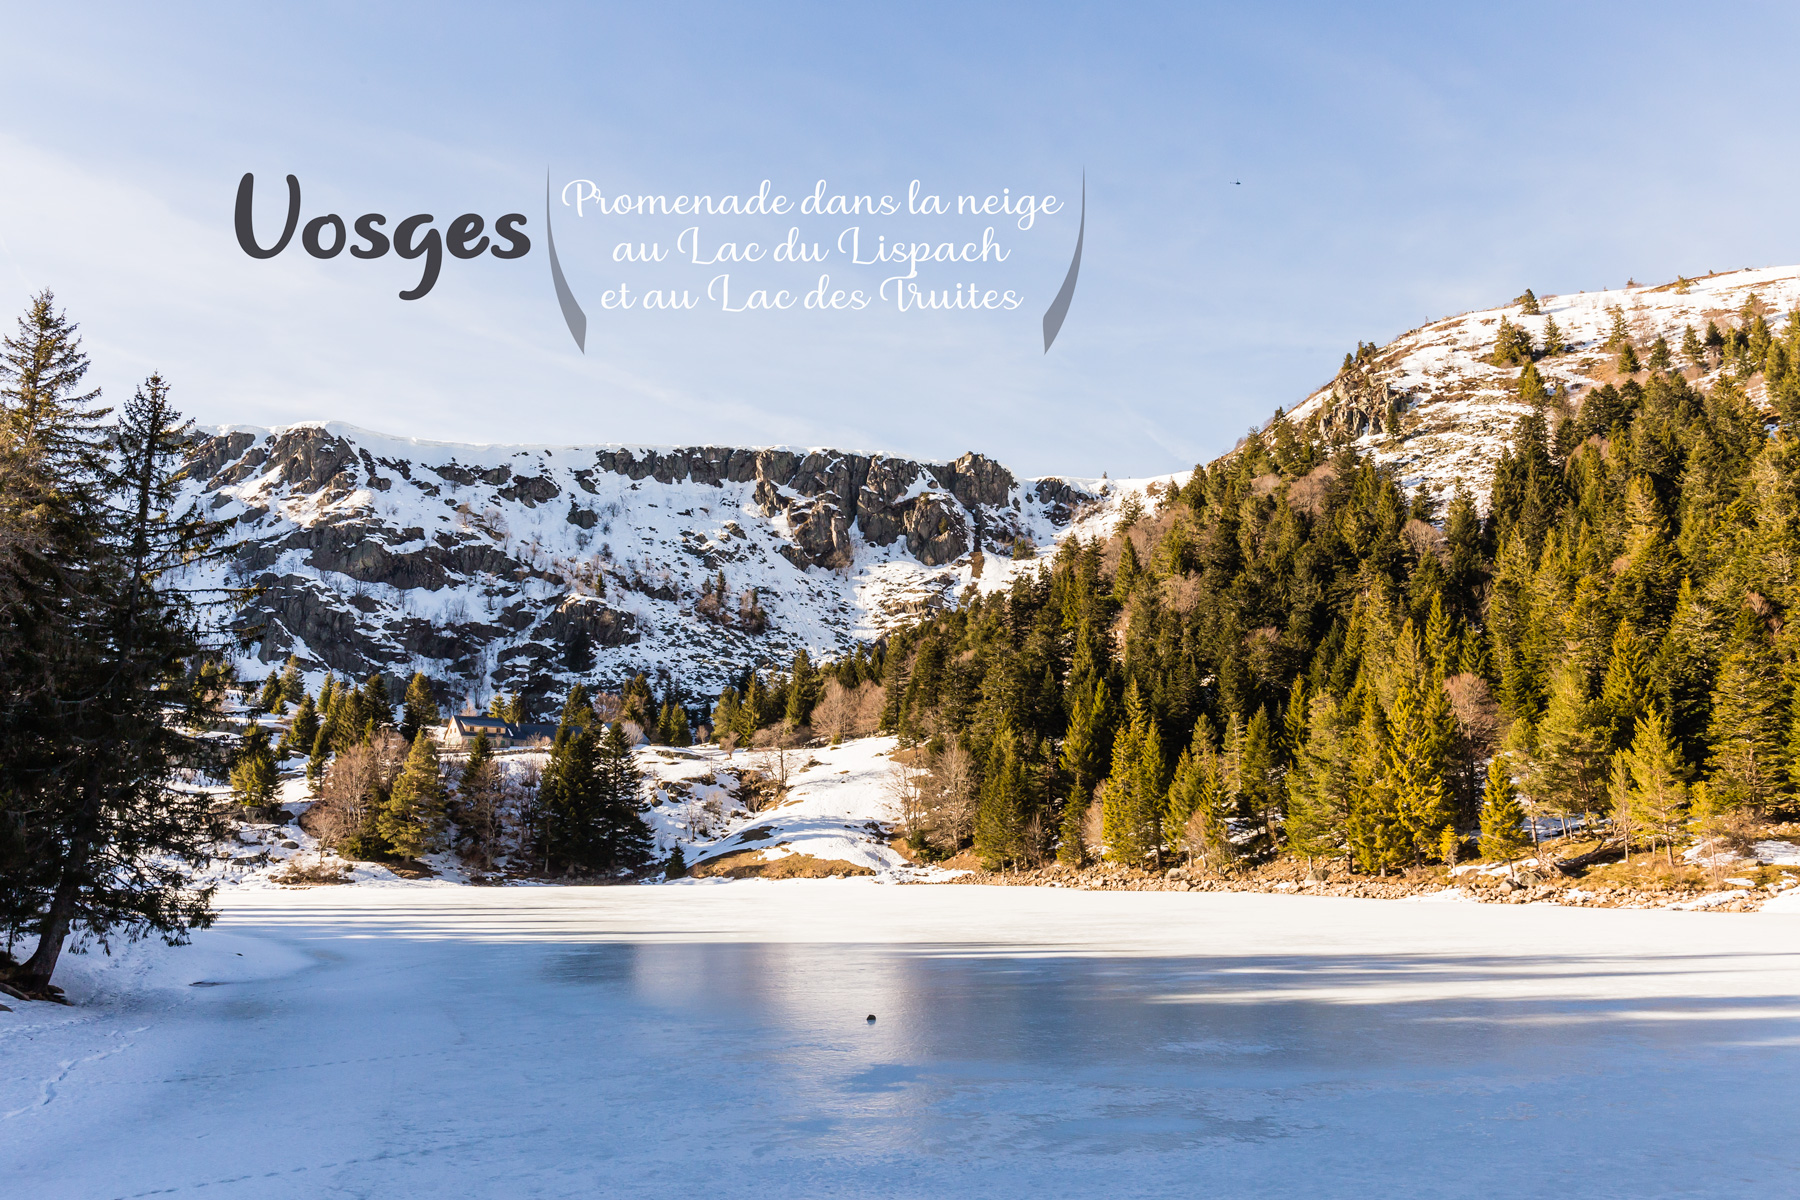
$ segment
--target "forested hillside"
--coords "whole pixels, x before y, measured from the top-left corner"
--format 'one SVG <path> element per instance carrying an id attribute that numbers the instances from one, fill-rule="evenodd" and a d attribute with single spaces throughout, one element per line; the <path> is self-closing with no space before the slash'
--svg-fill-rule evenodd
<path id="1" fill-rule="evenodd" d="M 935 780 L 976 765 L 978 802 L 972 824 L 921 816 L 918 844 L 949 854 L 966 838 L 990 866 L 1098 856 L 1126 863 L 1294 854 L 1345 857 L 1367 872 L 1471 854 L 1518 855 L 1522 809 L 1540 817 L 1608 814 L 1640 845 L 1681 840 L 1695 820 L 1726 834 L 1791 803 L 1800 786 L 1800 648 L 1789 626 L 1800 541 L 1800 319 L 1767 316 L 1753 296 L 1734 321 L 1639 347 L 1621 322 L 1609 340 L 1616 378 L 1576 401 L 1544 386 L 1541 360 L 1558 352 L 1503 321 L 1491 360 L 1507 365 L 1525 411 L 1500 459 L 1485 515 L 1461 487 L 1443 505 L 1424 488 L 1409 493 L 1340 427 L 1277 418 L 1259 438 L 1158 496 L 1107 542 L 1066 540 L 1047 569 L 889 638 L 883 670 L 889 728 L 928 749 Z"/>

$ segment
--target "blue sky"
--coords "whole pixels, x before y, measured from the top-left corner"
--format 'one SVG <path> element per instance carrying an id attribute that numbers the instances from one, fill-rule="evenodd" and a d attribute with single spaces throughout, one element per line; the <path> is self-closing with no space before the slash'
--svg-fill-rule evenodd
<path id="1" fill-rule="evenodd" d="M 913 5 L 124 6 L 0 5 L 10 52 L 0 87 L 0 307 L 17 312 L 30 290 L 50 286 L 84 330 L 98 379 L 116 399 L 152 368 L 169 375 L 187 412 L 208 423 L 340 419 L 392 433 L 459 440 L 828 445 L 945 458 L 975 447 L 1028 474 L 1131 475 L 1179 469 L 1228 449 L 1244 430 L 1329 378 L 1345 349 L 1522 291 L 1559 292 L 1795 260 L 1799 11 L 1790 6 L 1558 5 Z M 1013 312 L 602 313 L 597 298 L 616 282 L 703 288 L 716 269 L 618 266 L 609 251 L 619 239 L 670 240 L 686 223 L 556 215 L 558 250 L 590 323 L 585 356 L 561 326 L 541 237 L 544 173 L 632 193 L 746 193 L 768 178 L 777 192 L 887 192 L 1076 194 L 1087 171 L 1086 255 L 1067 325 L 1047 355 L 1037 328 L 1075 244 L 1076 206 L 1007 236 L 1007 263 L 923 271 L 932 281 L 1018 289 L 1024 300 Z M 257 173 L 261 236 L 272 237 L 282 175 L 301 178 L 304 214 L 434 214 L 525 212 L 534 249 L 522 260 L 449 261 L 431 295 L 401 302 L 419 263 L 244 256 L 232 236 L 231 201 L 244 171 Z M 983 224 L 894 220 L 867 233 L 978 238 Z M 779 237 L 786 222 L 704 222 L 708 239 Z M 808 273 L 762 264 L 736 278 L 782 287 Z M 837 286 L 882 278 L 830 262 Z M 826 241 L 843 224 L 813 220 L 801 236 Z"/>

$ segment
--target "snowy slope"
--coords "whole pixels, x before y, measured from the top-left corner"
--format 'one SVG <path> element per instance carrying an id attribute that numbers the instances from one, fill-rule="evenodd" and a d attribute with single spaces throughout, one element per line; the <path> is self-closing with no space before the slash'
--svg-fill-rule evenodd
<path id="1" fill-rule="evenodd" d="M 1359 390 L 1337 379 L 1312 394 L 1288 415 L 1294 422 L 1344 415 L 1358 406 L 1354 391 L 1380 396 L 1383 384 L 1402 409 L 1397 432 L 1374 426 L 1362 431 L 1357 443 L 1397 469 L 1408 488 L 1425 487 L 1448 494 L 1461 478 L 1485 508 L 1493 467 L 1518 417 L 1529 411 L 1512 390 L 1520 368 L 1487 363 L 1503 318 L 1526 328 L 1540 346 L 1546 324 L 1553 318 L 1571 350 L 1536 363 L 1548 386 L 1565 385 L 1577 405 L 1589 389 L 1618 379 L 1614 355 L 1603 348 L 1612 324 L 1611 307 L 1622 308 L 1641 358 L 1659 334 L 1668 340 L 1689 380 L 1701 379 L 1700 372 L 1678 358 L 1685 324 L 1703 333 L 1709 319 L 1728 330 L 1747 300 L 1755 296 L 1770 327 L 1779 334 L 1800 301 L 1800 267 L 1773 267 L 1724 273 L 1693 279 L 1683 291 L 1676 282 L 1539 298 L 1541 315 L 1528 316 L 1515 304 L 1443 318 L 1403 335 L 1379 350 L 1367 381 Z"/>
<path id="2" fill-rule="evenodd" d="M 254 628 L 248 675 L 297 654 L 315 684 L 324 668 L 360 676 L 378 668 L 400 679 L 419 669 L 439 681 L 443 701 L 482 704 L 495 692 L 523 691 L 544 702 L 575 680 L 612 686 L 641 670 L 688 698 L 711 694 L 748 665 L 784 666 L 802 646 L 816 658 L 835 655 L 953 597 L 968 582 L 978 541 L 1001 579 L 1015 537 L 1049 548 L 1074 519 L 1097 531 L 1123 492 L 1082 481 L 1022 480 L 976 454 L 943 465 L 826 450 L 458 445 L 389 437 L 338 424 L 308 424 L 269 430 L 234 426 L 208 431 L 191 447 L 189 495 L 213 518 L 230 522 L 228 561 L 208 567 L 206 581 L 261 589 L 244 622 Z M 706 616 L 706 592 L 724 574 L 723 611 Z"/>
<path id="3" fill-rule="evenodd" d="M 684 748 L 645 745 L 633 753 L 644 782 L 645 815 L 659 863 L 678 847 L 689 866 L 748 851 L 763 862 L 802 854 L 823 861 L 848 863 L 892 881 L 946 878 L 954 872 L 913 867 L 888 842 L 894 818 L 890 785 L 896 740 L 888 736 L 786 751 L 786 789 L 777 800 L 759 808 L 743 785 L 747 778 L 781 776 L 772 751 L 725 751 L 713 745 Z M 380 863 L 350 863 L 324 851 L 297 819 L 313 801 L 304 778 L 285 779 L 280 798 L 290 818 L 282 824 L 241 822 L 194 880 L 233 892 L 281 889 L 293 868 L 324 868 L 352 886 L 448 886 L 470 882 L 470 870 L 452 851 L 427 854 L 423 861 L 435 874 L 430 880 L 404 879 Z M 499 769 L 513 777 L 546 767 L 547 752 L 515 750 L 498 754 Z M 511 863 L 530 873 L 536 863 Z M 224 799 L 228 790 L 220 786 L 209 789 Z"/>
<path id="4" fill-rule="evenodd" d="M 661 854 L 680 844 L 688 864 L 742 851 L 756 851 L 764 861 L 802 854 L 823 860 L 847 862 L 893 878 L 917 874 L 885 840 L 893 817 L 888 789 L 895 739 L 878 737 L 789 752 L 788 792 L 776 806 L 753 814 L 731 803 L 729 787 L 716 782 L 693 789 L 692 780 L 730 780 L 729 772 L 774 769 L 767 752 L 723 753 L 714 748 L 677 751 L 662 749 L 639 753 L 638 762 L 652 782 L 653 807 L 650 816 Z"/>

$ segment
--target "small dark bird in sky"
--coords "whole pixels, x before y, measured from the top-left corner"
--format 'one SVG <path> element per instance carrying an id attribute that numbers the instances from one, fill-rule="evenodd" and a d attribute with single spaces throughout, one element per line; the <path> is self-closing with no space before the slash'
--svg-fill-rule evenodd
<path id="1" fill-rule="evenodd" d="M 877 1017 L 873 1014 L 871 1014 L 866 1017 L 866 1022 L 870 1024 L 876 1023 Z"/>
<path id="2" fill-rule="evenodd" d="M 1241 186 L 1241 181 L 1234 181 L 1234 186 Z"/>

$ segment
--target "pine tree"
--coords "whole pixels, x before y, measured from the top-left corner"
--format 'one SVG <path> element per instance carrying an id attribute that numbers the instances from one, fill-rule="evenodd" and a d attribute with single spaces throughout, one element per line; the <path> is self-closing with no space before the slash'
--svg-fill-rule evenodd
<path id="1" fill-rule="evenodd" d="M 1626 531 L 1621 564 L 1615 568 L 1610 603 L 1615 612 L 1641 630 L 1661 630 L 1668 619 L 1671 602 L 1679 595 L 1677 584 L 1681 577 L 1681 563 L 1668 535 L 1667 525 L 1651 479 L 1641 474 L 1632 477 L 1627 487 L 1624 508 Z"/>
<path id="2" fill-rule="evenodd" d="M 1523 315 L 1540 315 L 1541 311 L 1540 303 L 1532 290 L 1528 288 L 1515 302 L 1520 305 Z"/>
<path id="3" fill-rule="evenodd" d="M 1282 783 L 1267 710 L 1259 707 L 1246 725 L 1239 762 L 1241 804 L 1247 808 L 1250 815 L 1262 823 L 1271 850 L 1275 848 L 1277 835 L 1275 825 L 1281 815 Z"/>
<path id="4" fill-rule="evenodd" d="M 1130 537 L 1126 536 L 1122 538 L 1120 558 L 1115 574 L 1112 598 L 1116 603 L 1123 604 L 1128 600 L 1142 572 L 1134 545 Z"/>
<path id="5" fill-rule="evenodd" d="M 551 870 L 591 872 L 605 864 L 605 848 L 601 830 L 599 783 L 596 774 L 596 740 L 589 724 L 565 723 L 559 730 L 540 780 L 539 800 L 542 810 L 541 835 L 546 866 Z"/>
<path id="6" fill-rule="evenodd" d="M 1090 794 L 1099 781 L 1104 762 L 1104 741 L 1110 706 L 1110 693 L 1104 679 L 1095 674 L 1088 686 L 1076 690 L 1065 737 L 1060 750 L 1060 762 L 1075 792 L 1085 797 Z"/>
<path id="7" fill-rule="evenodd" d="M 1556 322 L 1553 316 L 1546 320 L 1542 338 L 1542 352 L 1545 357 L 1555 357 L 1565 352 L 1568 348 L 1565 335 Z"/>
<path id="8" fill-rule="evenodd" d="M 279 787 L 279 777 L 268 730 L 257 724 L 248 731 L 229 775 L 234 796 L 242 804 L 248 806 L 262 806 L 272 803 Z"/>
<path id="9" fill-rule="evenodd" d="M 1706 350 L 1691 324 L 1684 326 L 1681 354 L 1692 365 L 1703 373 L 1707 370 L 1708 364 Z"/>
<path id="10" fill-rule="evenodd" d="M 1495 366 L 1522 365 L 1530 364 L 1535 355 L 1529 331 L 1503 316 L 1490 360 Z"/>
<path id="11" fill-rule="evenodd" d="M 1388 724 L 1371 689 L 1364 693 L 1361 719 L 1356 728 L 1351 763 L 1350 807 L 1345 819 L 1346 841 L 1356 862 L 1363 870 L 1382 874 L 1416 859 L 1416 848 L 1399 808 L 1397 793 L 1386 773 L 1389 756 Z"/>
<path id="12" fill-rule="evenodd" d="M 431 690 L 429 682 L 422 672 L 415 672 L 410 681 L 404 697 L 400 734 L 410 743 L 415 740 L 420 732 L 434 727 L 441 721 L 441 713 Z"/>
<path id="13" fill-rule="evenodd" d="M 212 721 L 213 681 L 193 667 L 205 655 L 198 634 L 199 599 L 176 582 L 178 570 L 209 562 L 219 526 L 178 505 L 177 468 L 189 431 L 170 403 L 167 382 L 152 374 L 128 401 L 106 444 L 97 392 L 79 390 L 88 365 L 75 332 L 46 291 L 33 299 L 15 334 L 0 346 L 0 677 L 0 912 L 11 932 L 36 932 L 37 948 L 12 979 L 27 994 L 48 987 L 68 934 L 77 923 L 104 947 L 114 935 L 132 939 L 155 930 L 172 943 L 211 921 L 210 889 L 194 885 L 188 870 L 205 862 L 219 830 L 204 794 L 179 791 L 170 785 L 179 768 L 212 768 L 212 744 L 195 732 Z"/>
<path id="14" fill-rule="evenodd" d="M 1673 368 L 1673 358 L 1671 350 L 1665 337 L 1659 333 L 1652 346 L 1646 363 L 1651 371 L 1668 372 Z"/>
<path id="15" fill-rule="evenodd" d="M 376 829 L 399 856 L 406 859 L 416 859 L 439 848 L 445 828 L 445 796 L 436 741 L 429 732 L 421 732 L 413 741 L 404 765 L 376 819 Z"/>
<path id="16" fill-rule="evenodd" d="M 1604 344 L 1604 349 L 1610 352 L 1621 351 L 1630 345 L 1630 330 L 1622 308 L 1618 306 L 1608 306 L 1607 311 L 1612 318 L 1607 340 Z"/>
<path id="17" fill-rule="evenodd" d="M 1541 375 L 1533 362 L 1527 360 L 1515 385 L 1515 389 L 1521 403 L 1540 407 L 1549 401 L 1550 395 Z"/>
<path id="18" fill-rule="evenodd" d="M 1454 813 L 1445 774 L 1452 732 L 1449 710 L 1440 685 L 1427 676 L 1422 679 L 1402 678 L 1388 713 L 1388 755 L 1386 775 L 1400 819 L 1409 834 L 1418 857 L 1426 857 L 1435 850 L 1444 828 L 1452 824 Z"/>
<path id="19" fill-rule="evenodd" d="M 802 648 L 796 652 L 789 679 L 788 696 L 783 718 L 785 724 L 790 728 L 796 728 L 807 723 L 817 698 L 818 682 L 806 649 Z"/>
<path id="20" fill-rule="evenodd" d="M 1030 806 L 1027 775 L 1018 753 L 1017 738 L 1010 725 L 1002 725 L 989 754 L 989 762 L 982 781 L 974 832 L 974 850 L 987 870 L 996 870 L 1006 866 L 1029 865 L 1033 852 L 1028 833 Z"/>
<path id="21" fill-rule="evenodd" d="M 573 684 L 566 697 L 559 719 L 559 730 L 570 728 L 591 728 L 597 720 L 586 689 L 582 684 Z"/>
<path id="22" fill-rule="evenodd" d="M 1589 694 L 1583 671 L 1579 663 L 1566 659 L 1553 670 L 1549 702 L 1536 732 L 1538 746 L 1530 782 L 1533 798 L 1538 804 L 1559 809 L 1564 815 L 1595 812 L 1603 794 L 1611 744 L 1611 727 Z"/>
<path id="23" fill-rule="evenodd" d="M 360 732 L 354 725 L 355 691 L 347 683 L 335 689 L 331 694 L 329 703 L 323 707 L 321 712 L 322 728 L 330 752 L 341 752 L 353 744 Z"/>
<path id="24" fill-rule="evenodd" d="M 311 749 L 306 770 L 306 777 L 310 787 L 316 794 L 321 786 L 326 765 L 331 752 L 330 731 L 326 724 L 321 724 L 315 736 Z"/>
<path id="25" fill-rule="evenodd" d="M 651 861 L 654 850 L 652 835 L 643 818 L 642 780 L 620 722 L 612 722 L 598 743 L 594 760 L 596 781 L 595 795 L 600 866 L 611 871 L 634 870 Z"/>
<path id="26" fill-rule="evenodd" d="M 1657 690 L 1664 699 L 1670 730 L 1688 759 L 1705 755 L 1705 732 L 1709 725 L 1713 684 L 1723 652 L 1716 612 L 1694 589 L 1691 578 L 1683 576 L 1680 583 L 1673 612 L 1655 662 Z"/>
<path id="27" fill-rule="evenodd" d="M 1235 856 L 1228 823 L 1229 815 L 1222 771 L 1212 740 L 1211 727 L 1203 715 L 1196 724 L 1192 741 L 1178 759 L 1168 793 L 1163 838 L 1170 845 L 1184 848 L 1190 858 L 1198 857 L 1205 868 L 1217 871 Z"/>
<path id="28" fill-rule="evenodd" d="M 299 705 L 284 741 L 289 753 L 309 753 L 318 735 L 321 725 L 316 706 L 311 695 L 303 693 Z"/>
<path id="29" fill-rule="evenodd" d="M 681 845 L 676 844 L 672 849 L 664 867 L 665 878 L 673 880 L 685 877 L 688 873 L 689 868 Z"/>
<path id="30" fill-rule="evenodd" d="M 1636 723 L 1647 708 L 1653 693 L 1650 667 L 1643 644 L 1631 622 L 1621 620 L 1616 629 L 1601 692 L 1600 703 L 1610 729 L 1610 746 L 1615 750 L 1623 750 L 1634 739 Z"/>
<path id="31" fill-rule="evenodd" d="M 366 681 L 360 694 L 359 715 L 364 726 L 372 723 L 376 730 L 393 727 L 393 707 L 390 701 L 387 683 L 380 672 L 373 672 Z"/>
<path id="32" fill-rule="evenodd" d="M 1480 815 L 1481 829 L 1480 849 L 1483 857 L 1492 861 L 1510 862 L 1519 857 L 1530 843 L 1523 826 L 1525 815 L 1508 771 L 1501 757 L 1497 754 L 1489 763 Z"/>
<path id="33" fill-rule="evenodd" d="M 461 777 L 461 786 L 467 788 L 494 758 L 491 743 L 485 730 L 480 730 L 470 744 L 465 760 Z"/>
<path id="34" fill-rule="evenodd" d="M 1343 705 L 1327 691 L 1311 699 L 1308 712 L 1307 736 L 1289 776 L 1289 797 L 1286 830 L 1289 849 L 1308 858 L 1339 856 L 1344 850 L 1354 781 L 1353 762 L 1354 726 L 1345 724 Z"/>
<path id="35" fill-rule="evenodd" d="M 1656 830 L 1663 835 L 1669 863 L 1673 867 L 1673 840 L 1687 809 L 1688 795 L 1683 779 L 1686 773 L 1685 765 L 1671 737 L 1668 723 L 1660 709 L 1653 705 L 1639 723 L 1636 737 L 1625 759 L 1632 779 L 1631 810 L 1634 824 Z"/>
<path id="36" fill-rule="evenodd" d="M 1617 361 L 1617 368 L 1620 373 L 1629 376 L 1643 370 L 1634 347 L 1628 340 L 1621 347 Z"/>
<path id="37" fill-rule="evenodd" d="M 1720 669 L 1713 693 L 1707 739 L 1710 749 L 1706 815 L 1744 811 L 1761 814 L 1773 803 L 1787 772 L 1785 728 L 1787 724 L 1780 664 L 1761 622 L 1747 609 L 1742 609 Z"/>
<path id="38" fill-rule="evenodd" d="M 305 694 L 303 677 L 297 656 L 290 654 L 285 663 L 279 679 L 280 697 L 283 704 L 297 703 Z"/>
<path id="39" fill-rule="evenodd" d="M 1167 792 L 1160 737 L 1135 681 L 1128 686 L 1126 700 L 1126 727 L 1115 736 L 1111 774 L 1100 790 L 1106 859 L 1135 866 L 1158 860 L 1161 851 L 1163 806 Z"/>

